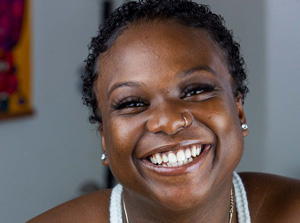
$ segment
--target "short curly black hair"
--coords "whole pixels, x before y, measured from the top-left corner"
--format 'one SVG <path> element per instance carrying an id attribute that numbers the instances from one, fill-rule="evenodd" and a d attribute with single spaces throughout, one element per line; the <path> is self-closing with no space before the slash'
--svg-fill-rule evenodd
<path id="1" fill-rule="evenodd" d="M 247 77 L 244 60 L 240 52 L 240 45 L 233 38 L 232 31 L 226 28 L 224 19 L 219 15 L 212 13 L 209 6 L 195 3 L 189 0 L 140 0 L 137 2 L 131 1 L 124 4 L 115 10 L 100 28 L 98 35 L 93 38 L 89 46 L 89 54 L 86 63 L 86 68 L 85 73 L 82 77 L 83 83 L 83 102 L 93 111 L 89 119 L 91 123 L 102 122 L 102 118 L 98 108 L 96 96 L 93 85 L 96 81 L 98 76 L 98 72 L 95 68 L 96 62 L 99 56 L 108 50 L 122 31 L 135 22 L 143 20 L 146 21 L 152 21 L 155 19 L 173 19 L 182 24 L 188 26 L 202 29 L 208 32 L 211 37 L 224 52 L 227 58 L 228 69 L 234 81 L 233 88 L 235 98 L 240 92 L 243 102 L 246 95 L 249 90 L 246 84 Z"/>

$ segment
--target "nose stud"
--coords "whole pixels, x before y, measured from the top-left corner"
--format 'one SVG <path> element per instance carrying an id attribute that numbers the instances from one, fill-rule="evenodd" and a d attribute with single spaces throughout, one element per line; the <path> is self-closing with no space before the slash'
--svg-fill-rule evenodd
<path id="1" fill-rule="evenodd" d="M 183 115 L 182 116 L 185 122 L 185 125 L 182 127 L 185 128 L 188 126 L 188 122 L 187 118 Z"/>

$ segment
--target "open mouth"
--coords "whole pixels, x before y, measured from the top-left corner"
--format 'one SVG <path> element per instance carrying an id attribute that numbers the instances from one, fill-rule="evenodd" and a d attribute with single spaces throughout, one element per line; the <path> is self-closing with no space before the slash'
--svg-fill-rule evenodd
<path id="1" fill-rule="evenodd" d="M 207 150 L 212 147 L 211 146 L 210 144 L 193 144 L 195 145 L 190 145 L 183 148 L 181 148 L 175 151 L 169 151 L 158 153 L 153 154 L 147 157 L 146 159 L 156 166 L 169 167 L 176 167 L 181 166 L 187 164 L 191 162 L 195 159 L 200 156 L 202 152 Z"/>

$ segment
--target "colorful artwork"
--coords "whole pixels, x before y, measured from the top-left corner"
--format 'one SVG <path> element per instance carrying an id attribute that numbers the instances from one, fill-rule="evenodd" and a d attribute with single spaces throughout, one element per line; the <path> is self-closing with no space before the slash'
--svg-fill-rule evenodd
<path id="1" fill-rule="evenodd" d="M 31 95 L 30 54 L 30 22 L 29 1 L 25 0 L 0 0 L 0 120 L 8 118 L 32 113 L 31 104 Z"/>

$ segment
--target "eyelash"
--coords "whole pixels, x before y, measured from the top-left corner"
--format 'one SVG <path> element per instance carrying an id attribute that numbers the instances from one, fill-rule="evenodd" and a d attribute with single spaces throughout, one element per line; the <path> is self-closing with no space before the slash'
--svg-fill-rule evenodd
<path id="1" fill-rule="evenodd" d="M 130 97 L 120 100 L 118 100 L 112 104 L 112 108 L 115 110 L 120 110 L 126 108 L 143 108 L 149 106 L 149 103 L 146 102 L 142 99 L 138 97 Z M 207 84 L 198 85 L 194 84 L 195 85 L 190 85 L 185 88 L 182 92 L 181 100 L 182 99 L 189 97 L 193 97 L 192 96 L 201 94 L 205 92 L 210 92 L 214 90 L 215 88 L 215 86 Z"/>
<path id="2" fill-rule="evenodd" d="M 215 88 L 215 86 L 207 84 L 204 84 L 200 85 L 190 85 L 185 88 L 182 93 L 183 94 L 181 98 L 184 99 L 182 98 L 188 97 L 192 97 L 192 96 L 201 94 L 206 92 L 210 92 L 214 90 Z"/>
<path id="3" fill-rule="evenodd" d="M 133 97 L 129 97 L 122 100 L 114 102 L 112 106 L 114 110 L 118 110 L 126 108 L 130 108 L 143 107 L 150 105 L 140 98 Z"/>

